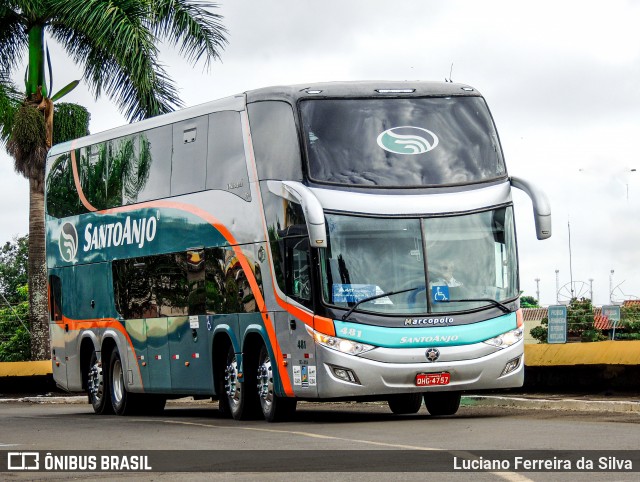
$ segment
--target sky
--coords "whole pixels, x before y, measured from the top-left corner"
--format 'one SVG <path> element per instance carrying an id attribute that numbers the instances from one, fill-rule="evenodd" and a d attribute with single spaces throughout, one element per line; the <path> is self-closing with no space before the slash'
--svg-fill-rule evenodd
<path id="1" fill-rule="evenodd" d="M 222 59 L 205 70 L 203 64 L 190 65 L 169 45 L 161 45 L 161 59 L 177 86 L 186 107 L 245 91 L 273 85 L 355 80 L 451 80 L 472 85 L 484 95 L 496 123 L 510 175 L 525 178 L 546 192 L 552 209 L 553 235 L 548 241 L 536 240 L 531 202 L 524 192 L 514 191 L 520 265 L 520 288 L 527 295 L 538 297 L 544 306 L 568 300 L 573 285 L 575 295 L 591 297 L 596 305 L 640 297 L 640 157 L 636 146 L 640 135 L 640 2 L 619 0 L 602 1 L 565 1 L 383 0 L 223 0 L 217 10 L 228 30 L 229 44 L 222 53 Z M 0 243 L 28 233 L 28 182 L 13 171 L 13 162 L 0 147 Z M 62 100 L 83 105 L 91 112 L 91 134 L 128 123 L 106 96 L 95 100 L 84 83 Z M 54 92 L 82 75 L 59 45 L 49 43 L 53 60 Z M 13 79 L 19 86 L 24 72 L 20 70 Z"/>

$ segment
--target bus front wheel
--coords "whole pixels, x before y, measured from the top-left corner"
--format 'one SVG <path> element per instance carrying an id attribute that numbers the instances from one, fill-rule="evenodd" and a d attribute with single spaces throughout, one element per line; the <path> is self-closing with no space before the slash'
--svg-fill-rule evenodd
<path id="1" fill-rule="evenodd" d="M 433 393 L 425 393 L 424 396 L 425 404 L 428 411 L 432 416 L 441 416 L 454 415 L 458 410 L 461 399 L 461 392 L 435 392 Z"/>
<path id="2" fill-rule="evenodd" d="M 257 386 L 259 401 L 263 416 L 267 422 L 279 422 L 288 420 L 292 418 L 295 412 L 298 400 L 291 398 L 280 397 L 275 394 L 272 363 L 266 346 L 262 345 L 259 354 L 257 372 Z"/>
<path id="3" fill-rule="evenodd" d="M 402 394 L 394 395 L 388 399 L 388 404 L 390 409 L 393 413 L 398 415 L 405 414 L 415 414 L 420 410 L 422 403 L 422 393 L 411 393 L 409 394 Z"/>

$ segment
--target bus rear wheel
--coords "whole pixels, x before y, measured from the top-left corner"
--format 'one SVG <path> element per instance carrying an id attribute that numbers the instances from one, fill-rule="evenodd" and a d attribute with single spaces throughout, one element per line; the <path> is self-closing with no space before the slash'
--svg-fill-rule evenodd
<path id="1" fill-rule="evenodd" d="M 280 397 L 275 394 L 272 363 L 266 346 L 262 345 L 259 353 L 257 371 L 257 388 L 259 401 L 263 416 L 267 422 L 279 422 L 288 420 L 292 418 L 295 412 L 297 405 L 297 400 L 292 398 Z"/>
<path id="2" fill-rule="evenodd" d="M 113 411 L 116 415 L 129 415 L 138 412 L 140 407 L 138 395 L 127 392 L 124 369 L 118 348 L 114 347 L 110 357 L 109 372 L 109 383 L 111 403 Z"/>
<path id="3" fill-rule="evenodd" d="M 113 409 L 109 399 L 109 395 L 108 372 L 105 373 L 104 364 L 98 360 L 96 351 L 93 349 L 90 359 L 86 374 L 85 384 L 87 391 L 89 403 L 91 403 L 93 409 L 96 414 L 109 414 L 113 413 Z"/>
<path id="4" fill-rule="evenodd" d="M 461 399 L 461 392 L 435 392 L 433 393 L 425 393 L 424 396 L 425 404 L 428 411 L 432 416 L 442 416 L 453 415 L 458 411 Z"/>
<path id="5" fill-rule="evenodd" d="M 393 413 L 398 415 L 405 414 L 415 414 L 420 410 L 423 398 L 421 393 L 411 393 L 407 394 L 403 394 L 393 395 L 388 401 L 389 408 Z"/>

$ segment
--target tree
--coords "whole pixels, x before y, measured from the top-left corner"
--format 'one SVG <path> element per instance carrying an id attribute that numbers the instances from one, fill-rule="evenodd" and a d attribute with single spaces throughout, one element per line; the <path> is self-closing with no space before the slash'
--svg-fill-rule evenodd
<path id="1" fill-rule="evenodd" d="M 6 242 L 0 249 L 0 292 L 4 298 L 8 303 L 13 304 L 23 301 L 23 296 L 19 291 L 19 287 L 26 285 L 28 280 L 27 275 L 28 236 L 23 236 L 18 238 L 14 238 L 12 242 Z M 4 304 L 4 300 L 0 300 L 0 304 Z"/>
<path id="2" fill-rule="evenodd" d="M 46 155 L 53 142 L 53 102 L 59 94 L 51 96 L 45 81 L 45 63 L 48 53 L 45 43 L 45 33 L 58 42 L 83 71 L 83 79 L 97 97 L 104 93 L 115 102 L 129 120 L 134 121 L 169 112 L 182 105 L 173 82 L 158 61 L 159 53 L 156 43 L 163 39 L 176 46 L 188 61 L 195 63 L 203 59 L 207 68 L 211 61 L 217 59 L 226 42 L 224 27 L 220 23 L 221 17 L 211 11 L 216 4 L 194 0 L 0 0 L 0 108 L 0 133 L 9 153 L 15 159 L 15 170 L 29 179 L 30 193 L 29 256 L 29 296 L 32 355 L 35 359 L 49 358 L 44 219 L 44 170 Z M 28 66 L 22 102 L 17 103 L 16 88 L 9 80 L 25 54 L 28 55 Z M 71 85 L 61 90 L 62 95 Z"/>
<path id="3" fill-rule="evenodd" d="M 522 308 L 539 308 L 538 301 L 532 296 L 521 296 L 520 299 L 520 303 Z"/>
<path id="4" fill-rule="evenodd" d="M 28 316 L 27 264 L 28 236 L 23 236 L 5 244 L 0 250 L 0 362 L 7 361 L 21 361 L 29 359 L 29 332 L 25 322 Z"/>

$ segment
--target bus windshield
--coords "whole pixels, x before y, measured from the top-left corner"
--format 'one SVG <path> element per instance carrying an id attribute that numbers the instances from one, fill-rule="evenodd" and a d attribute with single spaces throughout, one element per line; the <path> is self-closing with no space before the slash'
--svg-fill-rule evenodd
<path id="1" fill-rule="evenodd" d="M 420 187 L 475 183 L 505 177 L 506 170 L 495 128 L 484 100 L 480 97 L 451 97 L 376 99 L 318 99 L 301 101 L 300 106 L 309 176 L 312 180 L 323 183 L 391 188 L 396 187 Z"/>
<path id="2" fill-rule="evenodd" d="M 356 310 L 384 314 L 405 314 L 459 312 L 496 306 L 490 300 L 502 302 L 514 299 L 518 293 L 517 257 L 512 207 L 503 208 L 465 215 L 417 219 L 388 219 L 327 214 L 329 244 L 327 250 L 321 250 L 323 299 L 327 304 L 347 309 L 364 299 L 385 293 L 404 291 L 361 303 Z"/>

